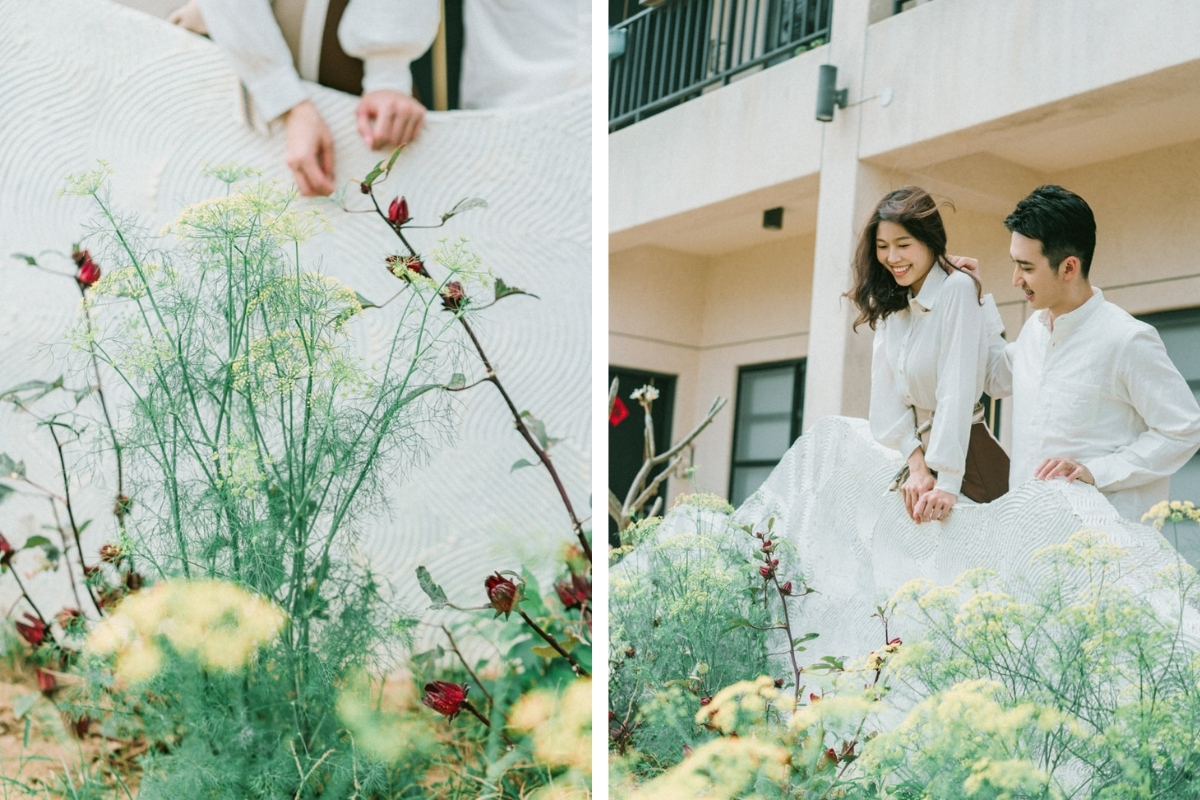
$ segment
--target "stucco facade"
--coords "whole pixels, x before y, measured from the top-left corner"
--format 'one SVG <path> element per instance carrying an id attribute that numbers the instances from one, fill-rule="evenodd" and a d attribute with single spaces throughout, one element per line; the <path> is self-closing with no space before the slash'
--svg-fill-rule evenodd
<path id="1" fill-rule="evenodd" d="M 1133 315 L 1200 307 L 1200 275 L 1193 240 L 1200 214 L 1200 7 L 1188 1 L 930 0 L 898 14 L 871 0 L 833 0 L 830 42 L 610 134 L 610 364 L 678 375 L 674 429 L 683 432 L 702 416 L 715 394 L 731 399 L 730 407 L 697 443 L 697 486 L 721 494 L 727 492 L 739 366 L 792 358 L 807 358 L 804 427 L 829 414 L 866 415 L 871 331 L 851 332 L 852 309 L 844 298 L 855 237 L 877 199 L 890 189 L 917 183 L 954 205 L 944 211 L 951 252 L 980 258 L 985 291 L 994 293 L 1011 339 L 1029 311 L 1012 281 L 1004 217 L 1033 187 L 1058 182 L 1083 196 L 1095 210 L 1099 235 L 1091 282 Z M 849 88 L 848 104 L 828 124 L 814 120 L 818 66 L 837 65 L 839 87 Z M 783 229 L 763 229 L 763 210 L 783 206 Z M 692 488 L 673 480 L 672 493 Z"/>

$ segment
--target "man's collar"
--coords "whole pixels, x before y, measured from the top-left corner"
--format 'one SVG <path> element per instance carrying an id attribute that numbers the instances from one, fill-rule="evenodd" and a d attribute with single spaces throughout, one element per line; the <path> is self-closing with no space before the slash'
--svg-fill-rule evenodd
<path id="1" fill-rule="evenodd" d="M 948 276 L 941 265 L 935 261 L 922 284 L 920 291 L 914 296 L 910 296 L 909 301 L 910 308 L 915 305 L 926 311 L 930 311 L 941 293 Z"/>
<path id="2" fill-rule="evenodd" d="M 1060 315 L 1054 319 L 1053 332 L 1068 332 L 1084 323 L 1104 302 L 1102 291 L 1096 287 L 1092 287 L 1093 295 L 1080 306 L 1069 312 Z M 1049 309 L 1043 309 L 1040 313 L 1039 320 L 1045 327 L 1050 328 L 1050 316 Z"/>

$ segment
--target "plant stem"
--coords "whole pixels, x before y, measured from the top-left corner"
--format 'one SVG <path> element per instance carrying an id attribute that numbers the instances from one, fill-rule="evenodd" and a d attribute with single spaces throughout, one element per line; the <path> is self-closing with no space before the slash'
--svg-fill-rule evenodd
<path id="1" fill-rule="evenodd" d="M 467 333 L 487 371 L 490 380 L 497 388 L 511 412 L 518 430 L 548 470 L 560 495 L 587 561 L 592 562 L 592 550 L 581 523 L 576 515 L 564 485 L 547 451 L 541 447 L 524 422 L 523 418 L 505 389 L 482 348 L 481 344 L 466 319 L 459 316 L 459 322 Z"/>
<path id="2" fill-rule="evenodd" d="M 93 333 L 94 329 L 84 287 L 77 283 L 84 302 L 83 307 L 87 327 L 88 347 L 96 377 L 96 391 L 110 436 L 113 445 L 117 469 L 117 492 L 118 498 L 124 498 L 122 448 L 118 441 L 115 428 L 108 410 L 102 385 L 100 368 L 95 346 Z M 118 519 L 119 526 L 123 529 L 125 512 L 123 502 L 119 499 L 114 508 L 114 512 Z"/>
<path id="3" fill-rule="evenodd" d="M 516 746 L 515 742 L 501 730 L 495 729 L 487 718 L 478 710 L 474 706 L 470 701 L 464 699 L 462 706 L 490 729 L 494 730 L 510 746 Z"/>
<path id="4" fill-rule="evenodd" d="M 550 635 L 543 629 L 521 609 L 517 609 L 518 613 L 527 624 L 557 652 L 571 664 L 576 673 L 584 677 L 591 677 L 589 673 Z"/>
<path id="5" fill-rule="evenodd" d="M 63 446 L 58 439 L 55 429 L 56 423 L 51 421 L 48 428 L 56 446 L 58 453 L 64 487 L 64 501 L 76 546 L 80 564 L 86 577 L 87 569 L 84 558 L 80 532 L 74 517 L 70 496 L 69 480 L 63 452 Z M 85 585 L 98 615 L 103 616 L 103 611 L 90 586 L 85 579 Z"/>
<path id="6" fill-rule="evenodd" d="M 454 638 L 449 629 L 444 625 L 440 626 L 447 636 L 453 651 L 463 665 L 470 676 L 475 682 L 488 700 L 493 709 L 495 708 L 495 702 L 484 686 L 482 682 L 468 664 L 458 648 Z"/>

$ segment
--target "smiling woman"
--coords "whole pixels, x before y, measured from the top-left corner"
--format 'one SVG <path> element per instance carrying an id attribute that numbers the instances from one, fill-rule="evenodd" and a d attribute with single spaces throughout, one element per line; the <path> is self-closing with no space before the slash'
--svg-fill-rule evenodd
<path id="1" fill-rule="evenodd" d="M 937 203 L 924 189 L 906 186 L 883 197 L 861 234 L 854 264 L 856 284 L 849 294 L 860 310 L 856 326 L 867 322 L 875 331 L 870 417 L 873 436 L 882 444 L 899 451 L 909 462 L 892 486 L 902 492 L 908 514 L 917 522 L 944 519 L 962 494 L 977 502 L 988 502 L 1007 491 L 1008 460 L 978 415 L 990 345 L 1003 346 L 1002 325 L 993 301 L 984 302 L 978 282 L 953 267 L 970 262 L 947 255 L 947 238 Z"/>

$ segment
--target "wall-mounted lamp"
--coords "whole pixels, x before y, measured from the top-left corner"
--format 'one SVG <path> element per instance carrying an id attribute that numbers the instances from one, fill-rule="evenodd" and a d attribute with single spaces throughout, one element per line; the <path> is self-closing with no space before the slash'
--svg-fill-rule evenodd
<path id="1" fill-rule="evenodd" d="M 833 120 L 835 107 L 840 108 L 845 108 L 848 100 L 848 89 L 836 89 L 837 75 L 837 67 L 830 64 L 824 64 L 819 66 L 819 78 L 815 118 L 819 121 L 828 122 Z"/>
<path id="2" fill-rule="evenodd" d="M 611 61 L 624 55 L 626 51 L 627 41 L 627 30 L 620 28 L 611 28 L 608 33 L 608 56 Z"/>
<path id="3" fill-rule="evenodd" d="M 764 229 L 781 230 L 783 225 L 783 207 L 775 207 L 764 211 L 762 224 Z"/>

